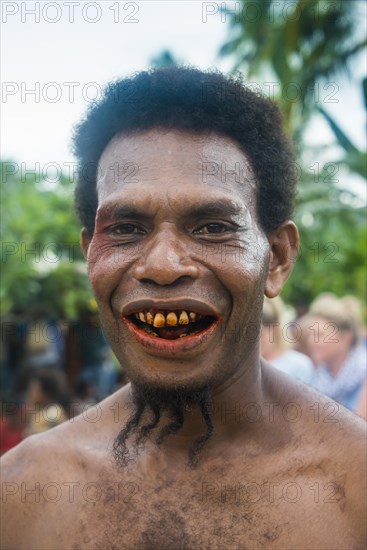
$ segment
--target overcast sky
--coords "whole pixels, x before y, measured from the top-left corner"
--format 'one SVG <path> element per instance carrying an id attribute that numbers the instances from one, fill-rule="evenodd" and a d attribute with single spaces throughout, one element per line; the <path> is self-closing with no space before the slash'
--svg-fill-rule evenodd
<path id="1" fill-rule="evenodd" d="M 103 85 L 110 80 L 148 67 L 151 59 L 165 49 L 169 49 L 178 59 L 202 68 L 218 67 L 224 71 L 230 70 L 231 60 L 219 60 L 217 54 L 220 46 L 228 36 L 228 26 L 218 13 L 219 3 L 195 0 L 116 2 L 118 1 L 88 2 L 81 1 L 1 2 L 2 36 L 1 40 L 2 94 L 1 106 L 2 158 L 26 163 L 27 168 L 39 161 L 41 168 L 48 163 L 57 163 L 64 169 L 73 161 L 69 146 L 72 128 L 91 101 L 98 96 Z M 321 100 L 328 97 L 337 100 L 323 104 L 357 145 L 365 148 L 365 118 L 360 83 L 366 71 L 364 59 L 362 55 L 353 65 L 351 82 L 346 78 L 333 79 L 334 87 L 319 90 Z M 308 141 L 321 145 L 332 140 L 332 135 L 324 122 L 318 121 L 309 128 Z"/>

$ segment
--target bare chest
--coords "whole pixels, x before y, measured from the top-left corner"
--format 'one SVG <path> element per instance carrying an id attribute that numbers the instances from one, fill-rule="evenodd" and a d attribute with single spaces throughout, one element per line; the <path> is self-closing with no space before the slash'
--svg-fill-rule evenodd
<path id="1" fill-rule="evenodd" d="M 59 533 L 59 548 L 63 548 L 61 541 L 74 550 L 85 549 L 96 549 L 111 550 L 116 549 L 163 550 L 198 549 L 291 548 L 358 548 L 358 544 L 348 526 L 345 510 L 345 497 L 337 484 L 333 485 L 332 481 L 265 477 L 252 478 L 245 475 L 233 477 L 212 475 L 173 479 L 131 480 L 106 484 L 105 489 L 97 485 L 84 488 L 84 497 L 63 513 L 63 528 Z"/>

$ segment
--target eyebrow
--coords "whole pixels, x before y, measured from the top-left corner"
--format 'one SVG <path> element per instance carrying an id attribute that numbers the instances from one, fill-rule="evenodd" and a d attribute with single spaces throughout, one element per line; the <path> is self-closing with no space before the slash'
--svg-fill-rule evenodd
<path id="1" fill-rule="evenodd" d="M 217 216 L 230 215 L 235 216 L 239 214 L 243 211 L 243 207 L 233 201 L 225 199 L 218 200 L 207 202 L 188 208 L 186 212 L 183 210 L 183 217 L 198 218 L 209 216 Z M 98 218 L 100 222 L 111 221 L 127 218 L 131 218 L 141 220 L 147 219 L 150 216 L 132 204 L 119 205 L 115 204 L 111 205 L 106 205 L 101 207 L 98 212 Z"/>
<path id="2" fill-rule="evenodd" d="M 132 218 L 142 220 L 147 218 L 149 216 L 147 214 L 142 212 L 132 205 L 118 205 L 107 205 L 103 206 L 99 209 L 97 214 L 98 220 L 102 222 L 109 221 L 115 221 L 121 219 L 128 218 Z"/>
<path id="3" fill-rule="evenodd" d="M 220 199 L 222 200 L 209 202 L 195 206 L 189 209 L 189 213 L 190 217 L 200 217 L 211 216 L 232 215 L 236 215 L 240 214 L 243 208 L 239 205 L 227 199 Z"/>

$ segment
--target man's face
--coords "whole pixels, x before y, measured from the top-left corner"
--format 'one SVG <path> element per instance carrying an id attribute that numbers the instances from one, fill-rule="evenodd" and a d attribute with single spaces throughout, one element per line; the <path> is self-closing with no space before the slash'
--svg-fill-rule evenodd
<path id="1" fill-rule="evenodd" d="M 132 135 L 116 136 L 105 149 L 99 162 L 98 199 L 99 203 L 94 234 L 88 248 L 88 267 L 91 283 L 99 306 L 102 326 L 114 352 L 132 381 L 167 390 L 181 388 L 192 389 L 208 386 L 215 387 L 230 379 L 235 372 L 248 369 L 252 359 L 257 357 L 259 328 L 269 260 L 269 243 L 257 220 L 255 181 L 247 159 L 236 144 L 228 138 L 157 129 Z"/>

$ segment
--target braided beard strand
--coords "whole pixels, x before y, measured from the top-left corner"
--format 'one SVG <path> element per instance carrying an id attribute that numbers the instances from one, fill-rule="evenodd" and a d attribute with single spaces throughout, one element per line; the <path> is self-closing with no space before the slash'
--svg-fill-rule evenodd
<path id="1" fill-rule="evenodd" d="M 139 447 L 154 431 L 158 432 L 155 436 L 154 440 L 157 445 L 161 445 L 167 436 L 177 433 L 182 427 L 184 423 L 184 412 L 198 407 L 206 427 L 206 432 L 195 440 L 188 451 L 188 463 L 191 468 L 195 468 L 198 463 L 198 457 L 204 446 L 213 434 L 213 425 L 210 411 L 212 403 L 209 386 L 196 391 L 188 391 L 182 390 L 170 391 L 158 390 L 139 384 L 133 385 L 132 403 L 135 409 L 124 427 L 118 435 L 113 445 L 113 455 L 118 466 L 125 467 L 138 455 Z M 158 425 L 163 412 L 167 412 L 171 421 L 158 430 Z M 146 410 L 149 416 L 149 422 L 142 424 L 143 415 Z M 134 444 L 128 448 L 127 440 L 135 435 Z"/>

